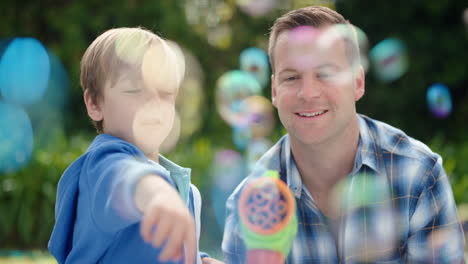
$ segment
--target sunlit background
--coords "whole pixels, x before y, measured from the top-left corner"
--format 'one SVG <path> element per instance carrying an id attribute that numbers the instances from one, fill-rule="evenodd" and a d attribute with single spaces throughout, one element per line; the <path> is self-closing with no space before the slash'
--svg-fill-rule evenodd
<path id="1" fill-rule="evenodd" d="M 47 242 L 53 226 L 56 185 L 65 168 L 85 151 L 96 133 L 85 111 L 79 80 L 79 62 L 86 48 L 98 35 L 110 28 L 142 26 L 179 45 L 186 61 L 186 72 L 177 100 L 177 114 L 171 133 L 163 145 L 163 154 L 182 166 L 192 168 L 192 181 L 200 189 L 203 201 L 201 250 L 222 259 L 221 243 L 224 224 L 225 200 L 251 169 L 255 161 L 285 133 L 270 100 L 270 67 L 267 54 L 269 29 L 276 17 L 291 9 L 311 5 L 323 5 L 335 9 L 356 26 L 361 52 L 361 62 L 366 70 L 366 94 L 358 104 L 359 112 L 401 128 L 409 135 L 424 142 L 444 157 L 444 167 L 451 181 L 461 220 L 468 222 L 468 4 L 462 0 L 436 1 L 279 0 L 185 0 L 163 1 L 150 0 L 80 1 L 6 1 L 0 4 L 0 263 L 51 263 L 47 251 Z"/>

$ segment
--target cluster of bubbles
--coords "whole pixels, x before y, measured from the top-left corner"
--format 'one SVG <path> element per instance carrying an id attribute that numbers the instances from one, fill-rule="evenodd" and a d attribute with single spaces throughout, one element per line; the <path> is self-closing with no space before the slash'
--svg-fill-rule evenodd
<path id="1" fill-rule="evenodd" d="M 293 31 L 297 34 L 291 34 L 291 37 L 300 39 L 309 36 L 314 36 L 318 38 L 318 46 L 322 52 L 314 59 L 319 59 L 320 56 L 327 56 L 327 51 L 332 50 L 334 44 L 337 39 L 346 39 L 353 35 L 356 37 L 360 53 L 358 60 L 352 62 L 353 65 L 359 65 L 363 67 L 364 71 L 372 70 L 378 80 L 385 83 L 389 83 L 398 80 L 408 71 L 409 65 L 408 52 L 405 43 L 401 40 L 397 38 L 387 38 L 381 41 L 369 49 L 369 42 L 366 34 L 359 28 L 355 26 L 350 27 L 346 25 L 334 25 L 324 32 L 319 34 L 317 29 L 307 27 L 303 27 Z M 441 83 L 436 83 L 427 88 L 426 98 L 428 109 L 433 116 L 440 119 L 447 118 L 452 111 L 452 98 L 449 90 L 447 86 Z M 304 63 L 312 63 L 306 58 L 304 58 Z"/>
<path id="2" fill-rule="evenodd" d="M 188 138 L 201 128 L 201 110 L 204 102 L 203 91 L 204 75 L 200 63 L 192 53 L 182 47 L 181 50 L 185 59 L 185 74 L 180 86 L 176 101 L 176 114 L 173 127 L 168 136 L 161 146 L 161 152 L 167 153 L 174 149 L 178 142 Z"/>
<path id="3" fill-rule="evenodd" d="M 242 51 L 240 55 L 240 69 L 226 72 L 217 80 L 216 95 L 216 103 L 218 112 L 223 120 L 232 127 L 233 140 L 235 144 L 239 149 L 244 150 L 252 140 L 258 140 L 263 139 L 270 135 L 274 127 L 275 120 L 273 107 L 270 101 L 261 95 L 264 88 L 267 86 L 270 74 L 268 59 L 266 52 L 259 48 L 251 47 Z"/>
<path id="4" fill-rule="evenodd" d="M 51 139 L 53 130 L 61 125 L 62 118 L 61 114 L 67 98 L 69 84 L 68 75 L 60 60 L 38 40 L 30 37 L 18 37 L 18 38 L 0 41 L 0 152 L 0 172 L 13 172 L 23 167 L 30 160 L 34 145 L 41 146 L 46 146 Z M 34 138 L 39 141 L 34 144 Z"/>
<path id="5" fill-rule="evenodd" d="M 371 69 L 376 78 L 382 82 L 387 83 L 393 82 L 401 78 L 407 73 L 410 65 L 408 50 L 405 43 L 401 39 L 394 37 L 389 37 L 382 40 L 370 48 L 368 39 L 364 31 L 357 27 L 354 28 L 360 51 L 360 55 L 359 62 L 365 71 Z M 222 48 L 228 48 L 232 39 L 232 33 L 228 23 L 232 16 L 235 8 L 232 3 L 228 3 L 218 0 L 186 1 L 186 12 L 189 23 L 196 26 L 195 29 L 199 29 L 208 35 L 209 42 L 213 45 Z M 317 0 L 311 1 L 292 0 L 288 1 L 266 0 L 252 1 L 254 0 L 237 0 L 233 2 L 241 11 L 250 16 L 257 17 L 266 15 L 277 9 L 291 10 L 290 9 L 303 7 L 309 5 L 321 5 L 335 9 L 335 1 L 331 0 Z M 245 54 L 241 55 L 246 57 L 246 63 L 256 56 L 264 56 L 254 50 L 245 50 Z M 262 73 L 258 72 L 255 74 L 262 87 L 269 77 L 261 77 Z M 468 10 L 464 10 L 462 14 L 463 22 L 468 26 Z M 342 29 L 334 30 L 330 30 L 326 35 L 336 35 L 336 31 L 343 32 Z M 438 114 L 433 114 L 439 118 L 445 118 Z M 338 25 L 336 28 L 342 27 L 342 25 Z M 245 70 L 241 64 L 241 70 Z M 261 61 L 260 58 L 254 60 Z"/>
<path id="6" fill-rule="evenodd" d="M 237 149 L 241 151 L 224 149 L 216 153 L 212 168 L 213 189 L 212 194 L 214 203 L 213 207 L 218 218 L 224 215 L 226 198 L 249 172 L 255 163 L 272 145 L 271 141 L 267 139 L 274 129 L 275 121 L 274 110 L 270 100 L 262 96 L 263 90 L 268 84 L 270 73 L 267 53 L 260 48 L 250 47 L 240 52 L 240 69 L 229 71 L 221 75 L 217 81 L 216 90 L 216 104 L 219 115 L 232 128 L 232 140 Z M 222 220 L 219 225 L 223 225 Z"/>
<path id="7" fill-rule="evenodd" d="M 229 22 L 231 19 L 234 11 L 227 1 L 219 0 L 186 0 L 184 7 L 187 20 L 194 30 L 196 32 L 201 35 L 206 36 L 209 44 L 220 49 L 226 49 L 231 46 L 232 38 L 232 30 Z"/>
<path id="8" fill-rule="evenodd" d="M 284 12 L 290 10 L 311 5 L 317 5 L 326 6 L 335 10 L 335 0 L 311 0 L 307 1 L 301 0 L 237 0 L 233 1 L 213 0 L 184 0 L 184 10 L 187 21 L 196 33 L 206 38 L 209 44 L 214 47 L 221 49 L 228 49 L 231 45 L 233 41 L 233 33 L 231 20 L 237 10 L 253 18 L 257 18 L 266 16 L 276 11 Z"/>

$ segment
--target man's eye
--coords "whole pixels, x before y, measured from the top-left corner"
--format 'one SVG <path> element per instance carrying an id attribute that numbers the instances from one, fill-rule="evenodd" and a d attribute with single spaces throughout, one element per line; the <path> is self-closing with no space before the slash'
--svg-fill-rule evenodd
<path id="1" fill-rule="evenodd" d="M 317 76 L 318 78 L 323 79 L 328 79 L 334 77 L 335 74 L 331 72 L 320 72 L 322 73 L 318 73 Z"/>
<path id="2" fill-rule="evenodd" d="M 285 78 L 284 77 L 284 81 L 289 82 L 294 81 L 300 78 L 297 76 L 290 76 Z"/>

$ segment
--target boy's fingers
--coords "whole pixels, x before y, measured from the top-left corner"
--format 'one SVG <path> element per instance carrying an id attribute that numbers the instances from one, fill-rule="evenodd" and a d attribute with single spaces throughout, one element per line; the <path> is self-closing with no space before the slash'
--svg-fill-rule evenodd
<path id="1" fill-rule="evenodd" d="M 196 242 L 197 244 L 195 230 L 194 231 L 192 227 L 190 228 L 189 228 L 185 234 L 185 244 L 184 248 L 185 254 L 185 264 L 190 264 L 194 263 L 194 260 L 197 252 L 196 251 L 197 247 Z"/>
<path id="2" fill-rule="evenodd" d="M 149 210 L 144 216 L 141 222 L 140 227 L 140 231 L 142 236 L 145 241 L 150 242 L 152 237 L 153 226 L 158 223 L 159 213 L 158 215 L 157 210 Z"/>
<path id="3" fill-rule="evenodd" d="M 206 257 L 207 258 L 203 258 L 202 261 L 203 264 L 224 264 L 224 263 L 215 259 L 210 258 Z"/>
<path id="4" fill-rule="evenodd" d="M 158 247 L 160 247 L 166 238 L 167 238 L 171 231 L 172 222 L 173 220 L 167 217 L 165 217 L 160 220 L 156 228 L 156 231 L 151 239 L 152 241 L 153 246 Z"/>
<path id="5" fill-rule="evenodd" d="M 164 247 L 160 255 L 159 259 L 162 261 L 166 261 L 176 255 L 176 251 L 182 248 L 185 230 L 184 228 L 174 228 L 167 239 L 167 242 Z"/>

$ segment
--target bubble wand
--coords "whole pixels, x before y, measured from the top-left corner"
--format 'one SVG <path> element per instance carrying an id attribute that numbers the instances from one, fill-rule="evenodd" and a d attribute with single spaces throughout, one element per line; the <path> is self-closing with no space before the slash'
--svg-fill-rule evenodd
<path id="1" fill-rule="evenodd" d="M 294 197 L 285 183 L 279 179 L 277 171 L 267 170 L 262 177 L 253 180 L 249 182 L 241 194 L 239 201 L 240 227 L 247 249 L 246 264 L 258 264 L 262 263 L 275 264 L 283 264 L 291 248 L 292 243 L 297 232 L 297 222 L 295 202 Z"/>

